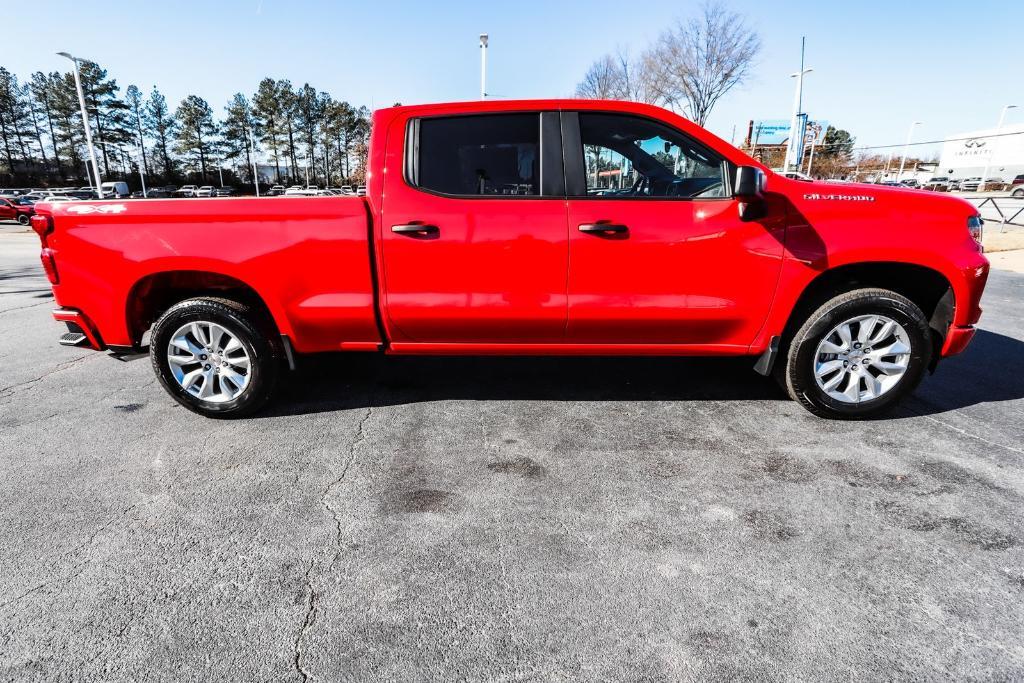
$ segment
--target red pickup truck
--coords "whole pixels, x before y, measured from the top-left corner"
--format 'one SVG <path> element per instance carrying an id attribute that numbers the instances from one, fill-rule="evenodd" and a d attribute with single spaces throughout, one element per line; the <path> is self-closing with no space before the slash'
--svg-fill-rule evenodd
<path id="1" fill-rule="evenodd" d="M 300 354 L 333 351 L 403 354 L 593 354 L 749 356 L 756 371 L 776 377 L 790 396 L 818 415 L 847 418 L 875 415 L 911 391 L 940 358 L 961 352 L 973 336 L 989 266 L 980 247 L 982 222 L 974 206 L 960 199 L 907 189 L 786 179 L 693 123 L 660 108 L 625 101 L 542 100 L 461 103 L 387 108 L 373 114 L 366 197 L 193 199 L 40 204 L 33 225 L 42 240 L 42 261 L 59 307 L 53 315 L 69 327 L 61 342 L 127 355 L 148 348 L 154 369 L 166 390 L 184 406 L 205 416 L 222 417 L 250 414 L 269 401 L 281 372 Z"/>

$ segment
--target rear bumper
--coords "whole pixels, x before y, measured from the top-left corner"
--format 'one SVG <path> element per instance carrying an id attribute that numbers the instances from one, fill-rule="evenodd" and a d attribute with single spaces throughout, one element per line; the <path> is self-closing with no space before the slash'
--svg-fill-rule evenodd
<path id="1" fill-rule="evenodd" d="M 961 353 L 968 345 L 975 335 L 976 329 L 972 326 L 951 326 L 946 334 L 941 353 L 941 357 L 949 357 Z"/>
<path id="2" fill-rule="evenodd" d="M 53 309 L 52 315 L 55 320 L 66 323 L 71 332 L 79 332 L 85 336 L 85 342 L 77 345 L 99 351 L 106 348 L 98 332 L 92 322 L 81 312 L 73 309 L 65 308 Z"/>

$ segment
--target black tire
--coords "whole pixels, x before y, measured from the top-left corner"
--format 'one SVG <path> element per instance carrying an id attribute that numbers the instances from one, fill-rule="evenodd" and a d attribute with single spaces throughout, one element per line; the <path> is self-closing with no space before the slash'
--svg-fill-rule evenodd
<path id="1" fill-rule="evenodd" d="M 280 354 L 273 341 L 277 338 L 271 323 L 255 309 L 234 300 L 217 298 L 196 298 L 181 302 L 168 309 L 154 325 L 150 339 L 150 357 L 155 373 L 166 391 L 179 403 L 195 413 L 211 418 L 232 418 L 250 415 L 264 406 L 272 397 L 277 383 L 280 366 Z M 185 390 L 174 377 L 168 361 L 168 345 L 173 334 L 186 323 L 200 321 L 213 322 L 230 331 L 244 347 L 249 359 L 248 384 L 235 399 L 218 403 L 203 400 Z"/>
<path id="2" fill-rule="evenodd" d="M 812 313 L 792 337 L 781 359 L 783 363 L 776 376 L 790 397 L 811 412 L 822 417 L 841 419 L 863 419 L 877 416 L 891 409 L 916 388 L 931 360 L 933 349 L 931 331 L 926 317 L 918 306 L 902 295 L 883 289 L 858 289 L 834 297 Z M 817 349 L 823 338 L 842 322 L 859 316 L 874 314 L 884 315 L 900 324 L 906 332 L 911 346 L 907 368 L 897 384 L 877 398 L 856 403 L 846 403 L 833 399 L 818 384 L 814 376 Z"/>
<path id="3" fill-rule="evenodd" d="M 18 223 L 24 226 L 28 226 L 30 223 L 30 218 L 28 214 L 20 213 L 17 218 Z"/>

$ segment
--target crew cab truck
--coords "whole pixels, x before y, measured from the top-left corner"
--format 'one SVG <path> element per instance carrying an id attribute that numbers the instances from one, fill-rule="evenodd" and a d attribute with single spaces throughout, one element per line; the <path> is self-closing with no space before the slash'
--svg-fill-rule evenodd
<path id="1" fill-rule="evenodd" d="M 785 178 L 691 122 L 660 108 L 627 102 L 548 100 L 461 103 L 387 108 L 373 114 L 365 197 L 111 201 L 39 204 L 33 226 L 42 239 L 42 260 L 58 305 L 53 316 L 70 328 L 61 343 L 131 355 L 147 349 L 157 376 L 170 395 L 192 411 L 215 418 L 250 414 L 268 402 L 280 377 L 303 354 L 329 351 L 401 354 L 591 354 L 749 356 L 756 372 L 775 376 L 789 395 L 817 415 L 842 418 L 873 416 L 911 392 L 938 359 L 961 352 L 972 338 L 989 266 L 980 247 L 982 223 L 973 205 L 954 197 L 874 185 L 835 185 Z"/>

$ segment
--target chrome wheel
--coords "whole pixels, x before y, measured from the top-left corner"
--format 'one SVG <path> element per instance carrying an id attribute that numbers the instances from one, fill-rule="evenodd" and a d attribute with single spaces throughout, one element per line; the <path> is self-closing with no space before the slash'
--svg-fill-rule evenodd
<path id="1" fill-rule="evenodd" d="M 817 384 L 830 398 L 845 403 L 858 403 L 878 398 L 892 390 L 900 381 L 906 372 L 910 361 L 911 343 L 906 331 L 897 321 L 882 315 L 863 315 L 845 321 L 834 327 L 819 343 L 815 354 L 814 373 Z"/>
<path id="2" fill-rule="evenodd" d="M 248 352 L 235 333 L 222 325 L 206 321 L 198 321 L 184 324 L 172 335 L 167 347 L 167 360 L 173 377 L 185 391 L 201 400 L 213 403 L 221 403 L 233 400 L 241 396 L 250 383 L 250 360 Z"/>

